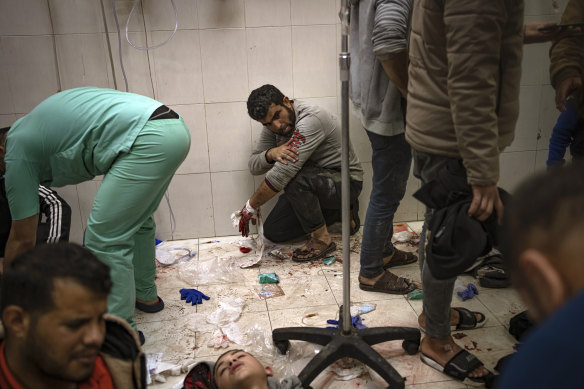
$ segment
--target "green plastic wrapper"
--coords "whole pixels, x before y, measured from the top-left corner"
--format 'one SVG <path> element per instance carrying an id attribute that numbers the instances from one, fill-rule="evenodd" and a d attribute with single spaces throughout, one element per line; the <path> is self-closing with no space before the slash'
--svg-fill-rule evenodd
<path id="1" fill-rule="evenodd" d="M 279 278 L 276 273 L 262 273 L 258 275 L 258 280 L 260 284 L 273 283 L 279 283 Z"/>
<path id="2" fill-rule="evenodd" d="M 336 262 L 336 258 L 334 256 L 330 256 L 323 259 L 323 264 L 326 265 L 330 265 Z"/>

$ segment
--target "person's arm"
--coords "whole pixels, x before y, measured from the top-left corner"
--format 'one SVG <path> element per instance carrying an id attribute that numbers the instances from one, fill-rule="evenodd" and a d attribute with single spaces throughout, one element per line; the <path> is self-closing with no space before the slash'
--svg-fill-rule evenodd
<path id="1" fill-rule="evenodd" d="M 269 161 L 266 154 L 271 149 L 277 146 L 276 141 L 276 135 L 264 127 L 261 130 L 260 136 L 257 142 L 254 146 L 252 153 L 248 161 L 248 167 L 252 175 L 257 175 L 264 174 L 273 167 L 273 161 Z"/>
<path id="2" fill-rule="evenodd" d="M 408 71 L 408 61 L 407 44 L 411 10 L 412 6 L 412 0 L 376 0 L 376 9 L 372 37 L 373 50 L 380 62 L 384 70 L 388 77 L 400 92 L 405 99 L 407 93 Z"/>
<path id="3" fill-rule="evenodd" d="M 5 253 L 5 261 L 4 266 L 9 265 L 12 260 L 17 256 L 35 247 L 36 241 L 36 234 L 38 223 L 39 213 L 21 220 L 13 220 L 12 222 L 10 234 L 7 243 Z"/>
<path id="4" fill-rule="evenodd" d="M 581 36 L 571 36 L 554 42 L 550 51 L 550 78 L 552 85 L 556 91 L 556 98 L 555 100 L 557 109 L 564 113 L 566 98 L 582 88 L 582 65 L 584 62 L 584 49 Z M 578 0 L 570 0 L 567 5 L 561 20 L 561 24 L 584 23 L 584 1 Z"/>
<path id="5" fill-rule="evenodd" d="M 496 186 L 499 176 L 498 119 L 496 112 L 498 102 L 500 54 L 503 26 L 508 21 L 504 11 L 498 2 L 486 2 L 482 0 L 469 0 L 463 1 L 451 0 L 444 2 L 444 19 L 446 38 L 446 50 L 448 62 L 447 88 L 453 122 L 459 150 L 473 193 L 473 199 L 469 208 L 469 215 L 483 221 L 496 209 L 500 220 L 504 211 Z M 517 37 L 521 36 L 522 24 L 519 28 Z"/>
<path id="6" fill-rule="evenodd" d="M 548 167 L 553 165 L 562 164 L 564 161 L 564 157 L 566 149 L 570 144 L 573 135 L 576 130 L 578 123 L 578 116 L 577 111 L 574 106 L 576 103 L 568 101 L 566 104 L 567 112 L 562 113 L 558 119 L 556 124 L 553 129 L 552 134 L 550 138 L 547 165 Z"/>
<path id="7" fill-rule="evenodd" d="M 543 42 L 556 41 L 562 39 L 581 33 L 580 28 L 559 28 L 556 22 L 531 22 L 525 24 L 524 35 L 524 44 L 545 43 Z"/>

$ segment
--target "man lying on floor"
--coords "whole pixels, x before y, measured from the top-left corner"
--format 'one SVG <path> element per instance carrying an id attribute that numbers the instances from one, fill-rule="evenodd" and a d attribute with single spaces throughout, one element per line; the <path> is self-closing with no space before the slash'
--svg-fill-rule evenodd
<path id="1" fill-rule="evenodd" d="M 296 100 L 291 100 L 273 85 L 265 85 L 251 92 L 247 102 L 249 116 L 264 125 L 248 163 L 252 175 L 266 174 L 265 179 L 244 206 L 241 212 L 240 231 L 244 237 L 249 233 L 249 221 L 256 216 L 256 210 L 281 191 L 284 191 L 264 223 L 265 237 L 274 242 L 282 242 L 310 235 L 310 239 L 305 246 L 294 251 L 292 260 L 301 262 L 319 259 L 336 249 L 326 226 L 341 220 L 341 131 L 337 118 L 322 108 Z M 358 231 L 360 224 L 358 213 L 359 208 L 358 197 L 362 188 L 363 170 L 357 157 L 350 146 L 349 166 L 350 178 L 351 234 Z"/>
<path id="2" fill-rule="evenodd" d="M 242 350 L 229 350 L 221 355 L 215 363 L 209 362 L 203 362 L 199 363 L 193 367 L 185 379 L 184 384 L 184 389 L 248 389 L 252 388 L 263 389 L 299 389 L 303 388 L 302 384 L 296 376 L 289 377 L 279 381 L 273 377 L 273 371 L 271 367 L 262 365 L 257 359 L 250 354 Z"/>
<path id="3" fill-rule="evenodd" d="M 1 287 L 1 315 L 5 333 L 4 340 L 0 339 L 0 389 L 44 388 L 113 389 L 141 389 L 146 387 L 145 367 L 137 335 L 125 320 L 106 314 L 108 294 L 112 285 L 108 267 L 97 259 L 89 250 L 73 244 L 60 243 L 53 245 L 40 246 L 15 258 L 5 270 Z"/>

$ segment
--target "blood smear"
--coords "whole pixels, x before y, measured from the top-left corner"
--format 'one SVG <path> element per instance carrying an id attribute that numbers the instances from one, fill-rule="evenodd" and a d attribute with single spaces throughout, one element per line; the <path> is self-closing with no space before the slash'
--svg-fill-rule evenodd
<path id="1" fill-rule="evenodd" d="M 240 246 L 239 249 L 242 253 L 247 253 L 251 252 L 252 248 L 243 246 Z"/>

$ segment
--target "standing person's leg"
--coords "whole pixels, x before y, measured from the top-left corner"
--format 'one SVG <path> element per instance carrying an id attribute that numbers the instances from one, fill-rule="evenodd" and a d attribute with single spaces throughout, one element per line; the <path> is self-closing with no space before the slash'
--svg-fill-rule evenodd
<path id="1" fill-rule="evenodd" d="M 149 296 L 156 295 L 156 287 L 154 283 L 154 244 L 152 214 L 157 209 L 175 171 L 187 155 L 190 144 L 190 136 L 187 128 L 182 119 L 166 119 L 147 122 L 129 152 L 119 156 L 105 176 L 96 196 L 86 230 L 86 245 L 96 256 L 110 267 L 113 285 L 108 301 L 108 311 L 126 320 L 136 329 L 133 316 L 136 299 L 135 272 L 142 275 L 150 285 L 148 287 L 140 286 L 141 292 Z M 142 230 L 143 234 L 136 239 L 136 235 Z"/>
<path id="2" fill-rule="evenodd" d="M 364 286 L 373 286 L 384 273 L 385 268 L 415 262 L 415 255 L 396 250 L 391 242 L 393 231 L 393 217 L 405 193 L 411 162 L 410 146 L 405 140 L 404 134 L 392 136 L 383 136 L 367 131 L 372 147 L 372 165 L 373 171 L 372 190 L 366 216 L 363 234 L 361 256 L 360 283 Z M 406 282 L 394 276 L 395 285 L 392 289 L 389 281 L 383 284 L 389 288 L 388 292 L 405 293 L 411 289 Z"/>
<path id="3" fill-rule="evenodd" d="M 423 229 L 420 238 L 419 261 L 422 277 L 422 284 L 424 293 L 423 312 L 417 319 L 427 335 L 422 339 L 420 350 L 424 360 L 442 368 L 460 352 L 465 352 L 454 341 L 451 335 L 451 325 L 457 324 L 463 320 L 459 311 L 451 309 L 450 305 L 452 298 L 456 277 L 444 280 L 435 279 L 425 261 L 426 257 L 425 253 L 428 229 L 434 210 L 427 207 L 425 214 Z M 414 175 L 422 181 L 422 185 L 435 178 L 440 170 L 450 162 L 452 158 L 428 154 L 413 150 L 414 162 Z M 472 369 L 468 376 L 472 378 L 479 379 L 490 374 L 478 360 L 479 366 Z M 471 361 L 476 362 L 475 357 L 467 353 L 466 356 L 461 354 L 461 358 L 467 358 L 467 364 Z M 472 312 L 475 323 L 480 319 L 476 312 Z M 485 316 L 479 314 L 483 321 Z"/>

